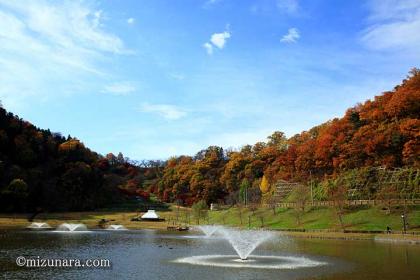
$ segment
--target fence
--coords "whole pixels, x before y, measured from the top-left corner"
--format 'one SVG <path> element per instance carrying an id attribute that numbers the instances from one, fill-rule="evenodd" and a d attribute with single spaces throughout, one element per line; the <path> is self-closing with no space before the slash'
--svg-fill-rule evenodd
<path id="1" fill-rule="evenodd" d="M 306 202 L 306 206 L 319 207 L 325 206 L 328 207 L 332 207 L 338 205 L 339 203 L 348 206 L 361 206 L 365 205 L 370 206 L 380 205 L 399 206 L 407 206 L 420 205 L 420 199 L 391 199 L 389 200 L 357 200 L 335 201 L 310 201 Z M 294 202 L 281 202 L 273 204 L 277 207 L 284 208 L 293 208 L 302 205 Z M 263 207 L 271 207 L 274 205 L 264 204 Z"/>

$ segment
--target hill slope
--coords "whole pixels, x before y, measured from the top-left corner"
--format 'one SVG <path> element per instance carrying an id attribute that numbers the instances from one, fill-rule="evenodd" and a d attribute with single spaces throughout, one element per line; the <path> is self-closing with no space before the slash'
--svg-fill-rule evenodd
<path id="1" fill-rule="evenodd" d="M 407 167 L 410 174 L 414 174 L 410 169 L 417 170 L 420 166 L 420 70 L 414 68 L 408 77 L 392 90 L 347 110 L 343 117 L 334 119 L 287 139 L 282 132 L 276 132 L 269 136 L 267 141 L 245 146 L 240 151 L 225 151 L 220 147 L 213 146 L 201 151 L 194 156 L 183 156 L 169 159 L 160 180 L 150 189 L 165 201 L 181 200 L 189 205 L 203 198 L 208 203 L 228 197 L 231 202 L 243 197 L 244 190 L 247 190 L 247 200 L 258 200 L 260 193 L 272 193 L 274 184 L 280 180 L 293 181 L 305 183 L 312 180 L 316 183 L 325 183 L 318 191 L 320 198 L 328 192 L 329 185 L 337 185 L 337 178 L 343 174 L 349 177 L 363 176 L 367 178 L 376 176 L 376 185 L 380 185 L 378 175 L 368 168 L 375 167 L 390 169 L 400 167 Z M 374 197 L 381 190 L 364 186 L 361 192 L 365 197 Z M 417 171 L 416 184 L 413 190 L 419 192 Z"/>
<path id="2" fill-rule="evenodd" d="M 0 211 L 20 211 L 49 210 L 53 211 L 62 210 L 89 210 L 105 206 L 122 198 L 117 186 L 124 186 L 131 179 L 136 176 L 136 167 L 131 166 L 120 154 L 118 158 L 110 154 L 107 159 L 88 149 L 79 140 L 70 137 L 64 138 L 58 133 L 52 133 L 48 130 L 40 129 L 10 113 L 0 107 Z"/>

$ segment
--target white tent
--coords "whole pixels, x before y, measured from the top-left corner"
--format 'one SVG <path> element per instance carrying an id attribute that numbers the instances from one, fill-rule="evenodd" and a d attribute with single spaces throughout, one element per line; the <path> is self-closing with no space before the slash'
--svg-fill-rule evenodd
<path id="1" fill-rule="evenodd" d="M 142 215 L 141 218 L 141 219 L 150 220 L 155 220 L 159 219 L 159 217 L 155 211 L 156 210 L 148 210 L 148 212 Z"/>

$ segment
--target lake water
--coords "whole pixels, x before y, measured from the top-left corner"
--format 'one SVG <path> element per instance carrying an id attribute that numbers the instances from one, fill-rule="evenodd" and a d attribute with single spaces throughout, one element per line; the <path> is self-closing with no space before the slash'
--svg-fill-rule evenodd
<path id="1" fill-rule="evenodd" d="M 252 255 L 274 256 L 278 258 L 286 257 L 305 258 L 323 265 L 313 267 L 290 269 L 273 269 L 195 265 L 178 261 L 187 257 L 213 255 L 234 255 L 234 251 L 226 240 L 215 238 L 206 238 L 198 233 L 172 233 L 149 230 L 139 231 L 94 231 L 87 233 L 67 233 L 16 231 L 0 231 L 0 276 L 7 279 L 188 279 L 210 280 L 227 279 L 347 279 L 355 280 L 382 279 L 420 279 L 420 245 L 382 243 L 371 241 L 351 241 L 280 238 L 262 245 L 254 251 Z M 112 268 L 32 268 L 18 267 L 15 262 L 18 256 L 47 258 L 90 259 L 110 259 Z M 220 262 L 229 265 L 237 261 L 218 256 Z M 274 260 L 268 259 L 263 261 L 271 264 Z M 251 255 L 249 263 L 254 261 Z"/>

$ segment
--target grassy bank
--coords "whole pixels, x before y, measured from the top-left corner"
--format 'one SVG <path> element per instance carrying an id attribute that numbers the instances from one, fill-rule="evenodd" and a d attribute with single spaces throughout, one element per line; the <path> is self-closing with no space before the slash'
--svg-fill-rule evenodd
<path id="1" fill-rule="evenodd" d="M 303 213 L 299 213 L 299 219 L 295 210 L 282 208 L 272 209 L 263 208 L 252 211 L 246 208 L 238 208 L 234 207 L 226 210 L 209 212 L 209 219 L 210 223 L 230 225 L 232 226 L 258 228 L 261 227 L 273 229 L 318 230 L 343 231 L 343 229 L 339 222 L 338 216 L 333 208 L 322 207 L 309 209 Z M 368 208 L 359 208 L 346 210 L 342 217 L 345 230 L 354 231 L 384 231 L 388 225 L 393 231 L 402 231 L 402 223 L 401 214 L 398 210 L 389 214 L 385 211 L 378 207 L 370 207 Z M 407 215 L 407 220 L 410 231 L 420 231 L 420 209 L 416 208 L 412 208 Z"/>

